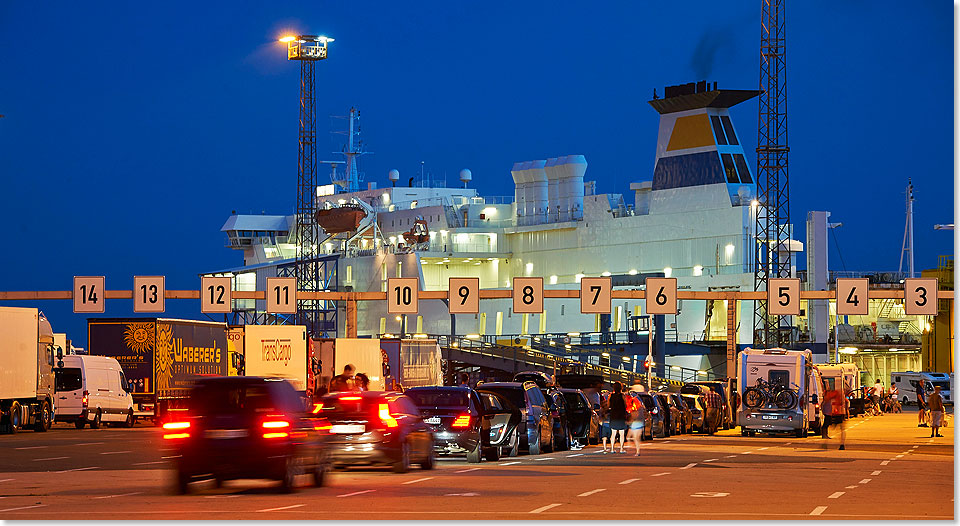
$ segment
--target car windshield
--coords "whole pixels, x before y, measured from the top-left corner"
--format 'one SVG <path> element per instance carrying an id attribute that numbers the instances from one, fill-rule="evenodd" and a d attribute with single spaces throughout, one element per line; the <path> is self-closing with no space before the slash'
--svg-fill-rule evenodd
<path id="1" fill-rule="evenodd" d="M 56 392 L 74 391 L 82 388 L 81 370 L 78 368 L 64 368 L 60 369 L 55 369 L 55 388 Z"/>
<path id="2" fill-rule="evenodd" d="M 192 394 L 190 405 L 192 410 L 201 415 L 226 415 L 249 414 L 276 411 L 275 405 L 266 386 L 262 384 L 244 385 L 212 385 L 199 385 Z"/>
<path id="3" fill-rule="evenodd" d="M 565 399 L 568 406 L 572 409 L 581 409 L 586 408 L 582 397 L 577 393 L 562 393 Z"/>
<path id="4" fill-rule="evenodd" d="M 526 407 L 526 402 L 524 396 L 523 388 L 499 387 L 483 387 L 482 390 L 495 393 L 508 400 L 515 405 L 520 408 Z"/>
<path id="5" fill-rule="evenodd" d="M 652 397 L 648 395 L 642 395 L 638 398 L 643 402 L 645 407 L 649 410 L 655 408 L 656 404 Z"/>
<path id="6" fill-rule="evenodd" d="M 466 407 L 468 404 L 467 393 L 461 390 L 439 389 L 414 389 L 408 390 L 403 394 L 409 397 L 420 407 Z"/>
<path id="7" fill-rule="evenodd" d="M 683 396 L 684 401 L 686 402 L 688 407 L 691 409 L 696 409 L 697 407 L 696 401 L 696 397 L 692 396 Z"/>

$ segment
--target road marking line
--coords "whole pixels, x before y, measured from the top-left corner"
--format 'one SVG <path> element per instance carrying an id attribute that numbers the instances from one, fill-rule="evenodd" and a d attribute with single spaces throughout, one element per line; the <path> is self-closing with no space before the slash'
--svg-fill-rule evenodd
<path id="1" fill-rule="evenodd" d="M 53 472 L 56 473 L 64 473 L 78 471 L 91 470 L 95 469 L 99 469 L 100 468 L 95 466 L 93 467 L 87 467 L 70 469 L 59 471 Z"/>
<path id="2" fill-rule="evenodd" d="M 607 490 L 604 488 L 600 488 L 602 489 L 597 489 L 585 492 L 578 495 L 578 497 L 585 497 Z"/>
<path id="3" fill-rule="evenodd" d="M 534 514 L 538 514 L 543 512 L 544 511 L 557 507 L 561 505 L 560 503 L 553 503 L 555 504 L 550 504 L 536 509 L 529 512 L 529 513 Z"/>
<path id="4" fill-rule="evenodd" d="M 747 455 L 745 454 L 750 454 L 753 452 L 751 451 L 746 451 L 741 453 L 742 454 Z"/>
<path id="5" fill-rule="evenodd" d="M 56 460 L 67 459 L 71 457 L 62 456 L 60 457 L 51 457 L 45 458 L 33 459 L 33 461 L 43 461 Z"/>
<path id="6" fill-rule="evenodd" d="M 483 468 L 476 467 L 474 468 L 472 468 L 455 471 L 455 473 L 462 473 L 474 471 L 482 469 Z"/>
<path id="7" fill-rule="evenodd" d="M 363 494 L 373 492 L 377 490 L 362 490 L 364 491 L 359 491 L 346 494 L 337 495 L 337 497 L 348 497 Z"/>
<path id="8" fill-rule="evenodd" d="M 432 479 L 435 477 L 425 477 L 423 478 L 417 479 L 409 481 L 403 482 L 402 485 L 407 485 L 416 483 Z"/>
<path id="9" fill-rule="evenodd" d="M 28 509 L 43 507 L 47 506 L 48 505 L 44 505 L 40 504 L 42 505 L 37 505 L 27 506 L 21 507 L 11 508 L 0 510 L 0 513 Z"/>
<path id="10" fill-rule="evenodd" d="M 566 458 L 571 458 L 581 456 L 585 455 L 583 454 L 585 453 L 580 453 L 578 454 L 570 455 Z"/>
<path id="11" fill-rule="evenodd" d="M 637 478 L 632 478 L 620 482 L 617 484 L 624 485 L 629 484 L 636 481 L 641 480 Z"/>
<path id="12" fill-rule="evenodd" d="M 132 464 L 135 465 L 145 465 L 162 464 L 166 464 L 166 462 L 161 460 L 161 461 L 144 462 Z"/>
<path id="13" fill-rule="evenodd" d="M 714 458 L 712 459 L 707 459 L 702 462 L 713 462 L 718 460 L 720 459 Z"/>
<path id="14" fill-rule="evenodd" d="M 121 454 L 130 453 L 132 452 L 128 450 L 126 451 L 122 451 L 104 452 L 99 453 L 102 455 Z"/>
<path id="15" fill-rule="evenodd" d="M 96 445 L 100 445 L 105 443 L 103 442 L 91 442 L 89 443 L 84 443 L 74 444 L 74 446 L 79 446 Z"/>
<path id="16" fill-rule="evenodd" d="M 683 467 L 679 468 L 680 469 L 688 469 L 697 465 L 697 463 L 691 463 Z"/>
<path id="17" fill-rule="evenodd" d="M 729 455 L 724 458 L 733 458 L 737 456 L 738 455 Z"/>
<path id="18" fill-rule="evenodd" d="M 872 472 L 871 475 L 874 476 L 881 474 L 882 471 L 877 470 Z"/>
<path id="19" fill-rule="evenodd" d="M 7 482 L 15 480 L 16 479 L 10 478 L 6 478 L 8 479 L 0 479 L 0 483 L 5 482 Z"/>
<path id="20" fill-rule="evenodd" d="M 900 454 L 896 455 L 896 458 L 901 458 L 905 455 L 903 454 Z"/>
<path id="21" fill-rule="evenodd" d="M 522 463 L 519 461 L 513 461 L 515 462 L 510 462 L 499 464 L 501 466 L 507 466 Z"/>
<path id="22" fill-rule="evenodd" d="M 812 515 L 821 515 L 827 508 L 827 506 L 818 506 L 809 514 Z"/>
<path id="23" fill-rule="evenodd" d="M 863 479 L 858 483 L 860 484 L 864 484 L 868 483 L 873 479 L 868 478 L 867 479 Z"/>
<path id="24" fill-rule="evenodd" d="M 827 497 L 830 499 L 834 499 L 838 498 L 844 494 L 846 493 L 844 492 L 840 491 L 842 492 L 836 492 Z"/>
<path id="25" fill-rule="evenodd" d="M 166 456 L 160 457 L 163 459 L 168 459 L 179 458 L 182 456 L 180 455 L 176 455 L 172 456 Z"/>
<path id="26" fill-rule="evenodd" d="M 265 512 L 278 511 L 290 509 L 297 508 L 305 506 L 305 504 L 295 504 L 297 505 L 293 505 L 282 507 L 265 509 L 257 510 L 257 512 Z"/>
<path id="27" fill-rule="evenodd" d="M 242 495 L 234 494 L 228 494 L 224 495 L 210 495 L 203 497 L 206 498 L 234 498 L 239 497 Z"/>
<path id="28" fill-rule="evenodd" d="M 917 445 L 915 445 L 911 447 L 913 448 L 911 449 L 916 449 L 920 446 Z"/>
<path id="29" fill-rule="evenodd" d="M 652 477 L 656 477 L 671 474 L 668 472 L 664 472 L 660 473 L 651 475 Z"/>
<path id="30" fill-rule="evenodd" d="M 540 457 L 542 458 L 538 458 L 532 459 L 535 461 L 542 461 L 553 460 L 553 458 L 551 457 Z"/>
<path id="31" fill-rule="evenodd" d="M 760 447 L 762 448 L 758 448 L 758 450 L 766 450 L 770 448 L 768 447 Z"/>
<path id="32" fill-rule="evenodd" d="M 104 499 L 118 497 L 137 495 L 141 494 L 143 492 L 130 492 L 130 493 L 111 495 L 104 496 L 94 497 L 94 499 Z"/>
<path id="33" fill-rule="evenodd" d="M 32 446 L 28 447 L 20 447 L 14 448 L 17 450 L 25 450 L 38 449 L 47 448 L 50 446 Z"/>
<path id="34" fill-rule="evenodd" d="M 890 461 L 889 460 L 885 460 L 880 463 L 880 465 L 884 466 L 889 464 Z"/>
<path id="35" fill-rule="evenodd" d="M 859 486 L 855 485 L 850 485 L 852 486 L 847 486 L 846 489 L 855 489 Z"/>

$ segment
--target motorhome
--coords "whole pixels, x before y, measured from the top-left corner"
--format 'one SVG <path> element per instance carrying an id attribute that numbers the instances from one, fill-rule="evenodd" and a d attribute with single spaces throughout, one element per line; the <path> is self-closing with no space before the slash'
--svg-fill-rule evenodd
<path id="1" fill-rule="evenodd" d="M 929 372 L 920 372 L 908 371 L 906 372 L 895 372 L 891 373 L 890 384 L 892 386 L 896 385 L 899 393 L 899 399 L 903 404 L 912 403 L 916 403 L 916 390 L 917 384 L 922 382 L 925 394 L 928 395 L 933 393 L 935 387 L 940 387 L 944 404 L 952 405 L 952 376 L 945 373 Z"/>
<path id="2" fill-rule="evenodd" d="M 810 427 L 809 407 L 811 398 L 810 381 L 813 367 L 811 350 L 798 351 L 781 349 L 747 349 L 738 353 L 738 391 L 742 394 L 737 414 L 737 422 L 741 428 L 741 434 L 753 436 L 758 432 L 790 432 L 800 438 L 805 437 Z"/>

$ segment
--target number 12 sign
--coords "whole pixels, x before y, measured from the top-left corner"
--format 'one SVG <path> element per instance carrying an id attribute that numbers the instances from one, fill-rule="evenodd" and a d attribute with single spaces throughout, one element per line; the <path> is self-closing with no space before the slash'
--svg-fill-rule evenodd
<path id="1" fill-rule="evenodd" d="M 231 300 L 232 280 L 230 277 L 202 277 L 200 295 L 202 313 L 230 313 L 232 306 Z"/>

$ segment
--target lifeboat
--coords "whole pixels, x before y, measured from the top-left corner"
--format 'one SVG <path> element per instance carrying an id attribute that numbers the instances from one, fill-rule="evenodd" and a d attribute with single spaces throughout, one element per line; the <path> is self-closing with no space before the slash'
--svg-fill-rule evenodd
<path id="1" fill-rule="evenodd" d="M 345 204 L 335 208 L 323 209 L 318 210 L 315 215 L 316 221 L 327 234 L 336 234 L 356 231 L 366 214 L 365 210 L 359 206 L 354 204 Z"/>

